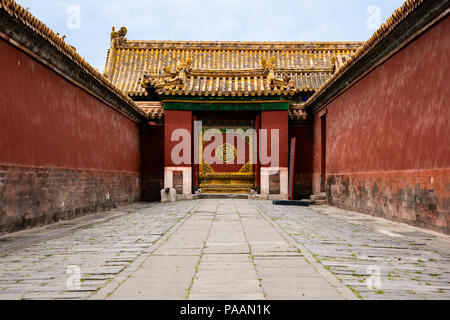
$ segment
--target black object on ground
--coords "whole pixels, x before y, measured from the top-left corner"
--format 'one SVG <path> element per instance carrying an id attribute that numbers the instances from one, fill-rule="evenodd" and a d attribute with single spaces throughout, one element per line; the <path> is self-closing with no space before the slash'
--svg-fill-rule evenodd
<path id="1" fill-rule="evenodd" d="M 309 200 L 274 200 L 273 203 L 275 205 L 283 205 L 300 206 L 309 206 L 310 202 Z"/>

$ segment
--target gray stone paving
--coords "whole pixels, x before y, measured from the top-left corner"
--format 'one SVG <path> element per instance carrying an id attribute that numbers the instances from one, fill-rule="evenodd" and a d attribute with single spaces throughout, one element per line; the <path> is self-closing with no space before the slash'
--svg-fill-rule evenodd
<path id="1" fill-rule="evenodd" d="M 71 221 L 0 237 L 0 299 L 261 299 L 450 299 L 450 237 L 360 214 L 326 206 L 308 207 L 273 206 L 270 201 L 235 199 L 205 199 L 170 203 L 140 203 Z M 67 285 L 69 266 L 79 266 L 81 273 L 80 288 L 71 289 Z"/>
<path id="2" fill-rule="evenodd" d="M 120 209 L 110 211 L 109 214 L 125 213 L 110 220 L 99 223 L 81 227 L 59 237 L 34 243 L 17 250 L 3 254 L 0 258 L 0 299 L 80 299 L 88 297 L 111 280 L 165 233 L 192 208 L 196 205 L 196 201 L 183 203 L 173 203 L 164 205 L 156 204 L 138 204 Z M 80 289 L 71 290 L 67 287 L 68 269 L 72 265 L 79 266 L 81 273 Z M 18 240 L 24 237 L 32 237 L 43 238 L 31 232 L 19 235 Z M 12 237 L 8 236 L 7 246 L 11 246 Z M 48 236 L 53 236 L 53 232 L 47 232 Z M 46 235 L 47 229 L 41 232 Z M 92 216 L 87 219 L 92 220 Z"/>
<path id="3" fill-rule="evenodd" d="M 361 214 L 327 206 L 305 208 L 274 206 L 266 202 L 260 202 L 256 205 L 269 216 L 296 240 L 312 253 L 316 260 L 322 264 L 360 297 L 368 299 L 450 299 L 450 237 L 431 232 L 426 232 L 413 227 Z M 372 284 L 379 271 L 380 286 L 367 286 L 367 280 Z"/>
<path id="4" fill-rule="evenodd" d="M 92 298 L 99 299 L 187 299 L 192 300 L 215 299 L 243 299 L 355 299 L 354 294 L 344 286 L 317 271 L 313 265 L 308 262 L 299 250 L 283 237 L 283 231 L 277 230 L 265 216 L 259 212 L 251 200 L 202 200 L 199 204 L 178 228 L 132 273 L 125 279 L 100 291 Z"/>

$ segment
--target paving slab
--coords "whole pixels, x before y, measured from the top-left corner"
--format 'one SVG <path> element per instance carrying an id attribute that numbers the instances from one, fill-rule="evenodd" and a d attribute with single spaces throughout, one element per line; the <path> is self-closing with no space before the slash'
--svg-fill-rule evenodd
<path id="1" fill-rule="evenodd" d="M 71 221 L 8 235 L 0 239 L 0 299 L 205 299 L 375 299 L 450 299 L 450 237 L 353 212 L 326 206 L 308 207 L 275 207 L 270 201 L 241 199 L 202 199 L 169 203 L 139 203 Z M 67 287 L 67 281 L 79 271 L 80 289 Z"/>
<path id="2" fill-rule="evenodd" d="M 155 242 L 159 239 L 192 210 L 199 202 L 194 201 L 186 204 L 173 203 L 164 205 L 156 203 L 140 203 L 40 228 L 36 228 L 7 235 L 7 241 L 0 241 L 0 271 L 2 282 L 1 299 L 87 299 L 112 279 L 123 273 L 131 263 L 152 249 Z M 67 286 L 67 281 L 72 276 L 77 276 L 80 280 L 80 289 L 74 290 Z"/>
<path id="3" fill-rule="evenodd" d="M 351 289 L 361 299 L 450 299 L 449 293 L 442 289 L 436 289 L 434 280 L 444 286 L 450 282 L 450 276 L 446 273 L 450 268 L 450 263 L 447 258 L 450 251 L 450 237 L 430 231 L 419 229 L 411 226 L 329 206 L 321 206 L 306 208 L 276 208 L 268 201 L 260 201 L 256 205 L 262 213 L 281 229 L 285 231 L 306 254 L 310 256 L 310 262 L 322 265 L 342 283 Z"/>
<path id="4" fill-rule="evenodd" d="M 284 290 L 296 290 L 294 296 L 301 295 L 302 290 L 310 288 L 327 290 L 328 297 L 345 299 L 310 263 L 308 263 L 296 247 L 292 246 L 277 229 L 273 227 L 261 213 L 252 201 L 236 199 L 217 200 L 209 199 L 200 202 L 188 217 L 184 219 L 181 226 L 171 233 L 163 243 L 143 262 L 141 266 L 108 295 L 108 299 L 125 299 L 135 295 L 140 298 L 159 299 L 266 299 L 271 290 L 276 296 Z M 175 265 L 182 263 L 182 272 L 174 276 Z M 179 260 L 182 254 L 189 256 L 186 260 Z M 277 267 L 284 267 L 279 274 L 275 271 Z M 307 296 L 320 298 L 320 294 Z M 155 284 L 161 285 L 156 291 Z"/>

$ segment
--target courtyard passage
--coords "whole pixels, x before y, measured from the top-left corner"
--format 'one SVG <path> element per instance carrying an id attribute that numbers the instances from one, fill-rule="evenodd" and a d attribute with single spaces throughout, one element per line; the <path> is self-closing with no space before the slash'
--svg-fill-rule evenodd
<path id="1" fill-rule="evenodd" d="M 0 237 L 0 299 L 295 299 L 450 299 L 450 237 L 353 212 L 326 206 L 305 207 L 275 206 L 269 201 L 234 199 L 206 199 L 171 203 L 139 203 L 101 213 Z"/>

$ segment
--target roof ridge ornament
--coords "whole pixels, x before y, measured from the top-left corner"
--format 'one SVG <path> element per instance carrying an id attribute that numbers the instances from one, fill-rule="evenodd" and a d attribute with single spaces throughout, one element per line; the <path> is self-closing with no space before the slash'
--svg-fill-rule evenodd
<path id="1" fill-rule="evenodd" d="M 346 54 L 348 55 L 337 55 L 332 57 L 331 60 L 333 67 L 333 73 L 337 72 L 351 57 L 352 55 L 350 54 Z"/>
<path id="2" fill-rule="evenodd" d="M 163 68 L 163 74 L 158 75 L 144 74 L 142 83 L 140 84 L 145 88 L 149 88 L 151 85 L 157 89 L 167 89 L 165 90 L 181 89 L 181 90 L 185 89 L 187 77 L 190 73 L 192 69 L 191 64 L 192 66 L 193 60 L 191 59 L 184 60 L 182 57 L 177 65 L 174 73 L 169 65 Z"/>
<path id="3" fill-rule="evenodd" d="M 118 30 L 120 31 L 115 31 L 115 27 L 113 25 L 111 35 L 111 45 L 112 47 L 118 45 L 123 45 L 125 44 L 127 40 L 125 37 L 127 33 L 127 28 L 123 26 Z"/>
<path id="4" fill-rule="evenodd" d="M 265 92 L 288 92 L 292 94 L 297 91 L 294 81 L 287 75 L 282 78 L 277 77 L 275 73 L 275 56 L 269 59 L 261 58 L 261 67 L 252 69 L 230 70 L 216 70 L 212 69 L 208 70 L 192 68 L 193 62 L 191 58 L 187 59 L 181 58 L 176 67 L 175 71 L 172 70 L 170 65 L 163 67 L 163 72 L 156 73 L 154 72 L 146 72 L 140 79 L 142 87 L 146 89 L 155 89 L 157 94 L 161 94 L 181 90 L 186 90 L 188 80 L 188 76 L 195 78 L 201 77 L 206 78 L 228 77 L 235 79 L 249 78 L 247 80 L 256 82 L 255 78 L 262 78 L 265 83 Z M 216 90 L 211 87 L 207 91 L 208 94 Z"/>
<path id="5" fill-rule="evenodd" d="M 267 60 L 264 57 L 261 61 L 262 70 L 263 74 L 266 78 L 266 83 L 267 87 L 273 89 L 277 88 L 282 89 L 294 89 L 295 85 L 293 81 L 290 77 L 286 75 L 283 79 L 276 77 L 275 72 L 275 57 L 272 57 Z"/>

